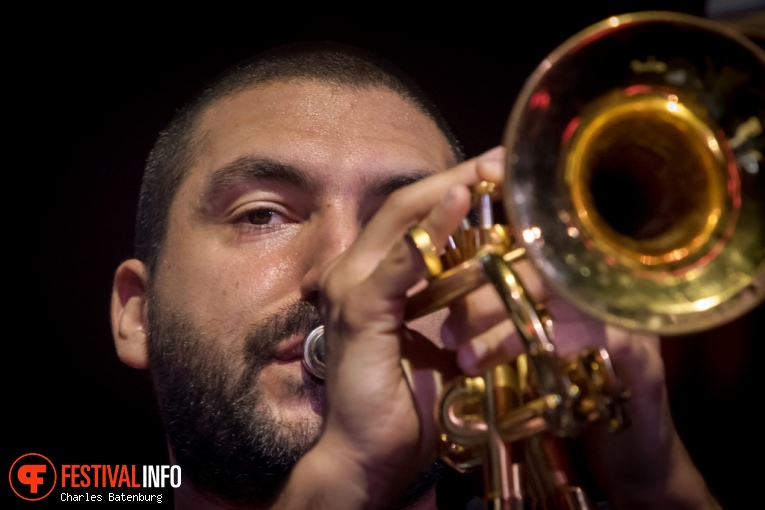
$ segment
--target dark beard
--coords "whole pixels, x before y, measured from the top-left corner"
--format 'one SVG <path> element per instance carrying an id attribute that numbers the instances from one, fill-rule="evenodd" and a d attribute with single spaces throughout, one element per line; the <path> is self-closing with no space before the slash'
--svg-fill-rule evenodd
<path id="1" fill-rule="evenodd" d="M 283 484 L 292 466 L 313 445 L 319 434 L 318 428 L 289 423 L 276 423 L 268 413 L 260 412 L 262 396 L 255 382 L 259 373 L 272 360 L 277 343 L 294 334 L 306 334 L 321 322 L 316 306 L 300 301 L 281 310 L 258 325 L 246 339 L 239 359 L 244 359 L 245 368 L 238 378 L 231 369 L 231 361 L 212 338 L 208 338 L 187 318 L 176 312 L 163 310 L 150 299 L 149 320 L 149 363 L 172 452 L 184 473 L 197 489 L 228 501 L 260 505 L 271 502 Z M 306 394 L 320 409 L 324 388 L 315 380 L 305 376 L 302 384 L 297 385 L 293 392 Z"/>
<path id="2" fill-rule="evenodd" d="M 241 356 L 245 364 L 245 370 L 237 377 L 231 369 L 231 362 L 213 338 L 208 338 L 182 313 L 162 309 L 155 298 L 149 300 L 149 364 L 169 443 L 176 461 L 182 467 L 184 476 L 200 491 L 231 503 L 267 506 L 274 501 L 294 465 L 314 444 L 320 432 L 319 428 L 275 421 L 269 414 L 260 412 L 261 392 L 255 382 L 262 369 L 273 360 L 277 343 L 292 335 L 306 335 L 322 322 L 314 304 L 302 301 L 291 304 L 257 325 L 245 340 Z M 442 466 L 438 462 L 412 482 L 401 500 L 401 508 L 416 502 L 434 486 L 440 476 Z M 322 409 L 324 393 L 322 384 L 307 376 L 291 391 L 310 399 L 315 408 Z"/>

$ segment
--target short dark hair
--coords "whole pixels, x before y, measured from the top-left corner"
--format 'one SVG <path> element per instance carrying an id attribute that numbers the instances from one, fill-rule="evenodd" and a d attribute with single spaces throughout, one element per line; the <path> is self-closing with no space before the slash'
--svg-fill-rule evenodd
<path id="1" fill-rule="evenodd" d="M 145 262 L 150 272 L 155 267 L 163 248 L 171 204 L 189 168 L 194 162 L 201 143 L 197 128 L 204 111 L 216 101 L 262 84 L 296 78 L 320 81 L 358 89 L 380 87 L 395 92 L 435 122 L 446 138 L 452 150 L 455 162 L 461 161 L 464 157 L 462 148 L 451 128 L 430 98 L 412 79 L 392 64 L 379 56 L 360 48 L 339 43 L 322 41 L 294 43 L 277 47 L 261 53 L 230 68 L 205 88 L 196 98 L 180 109 L 159 136 L 148 157 L 141 185 L 136 223 L 135 257 Z"/>

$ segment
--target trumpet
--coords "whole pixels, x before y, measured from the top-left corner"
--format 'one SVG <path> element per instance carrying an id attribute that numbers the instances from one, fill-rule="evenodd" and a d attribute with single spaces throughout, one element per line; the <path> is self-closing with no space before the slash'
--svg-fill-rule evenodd
<path id="1" fill-rule="evenodd" d="M 588 494 L 562 474 L 556 444 L 596 422 L 606 422 L 614 432 L 630 424 L 623 405 L 629 396 L 604 349 L 589 349 L 563 359 L 554 345 L 555 319 L 528 295 L 512 266 L 520 259 L 529 260 L 551 290 L 594 318 L 626 328 L 669 336 L 706 330 L 737 318 L 761 303 L 765 295 L 765 168 L 762 161 L 765 150 L 765 52 L 751 40 L 722 24 L 680 13 L 651 11 L 614 16 L 588 27 L 554 49 L 527 80 L 511 112 L 503 138 L 507 151 L 505 192 L 500 196 L 508 224 L 495 222 L 492 205 L 498 190 L 484 182 L 473 189 L 479 224 L 456 231 L 441 257 L 443 270 L 407 302 L 407 320 L 431 313 L 485 284 L 494 286 L 525 347 L 525 354 L 478 377 L 461 377 L 447 384 L 433 413 L 441 431 L 441 458 L 461 472 L 483 467 L 485 508 L 595 509 Z M 324 377 L 323 329 L 317 328 L 305 341 L 305 365 L 318 377 Z"/>

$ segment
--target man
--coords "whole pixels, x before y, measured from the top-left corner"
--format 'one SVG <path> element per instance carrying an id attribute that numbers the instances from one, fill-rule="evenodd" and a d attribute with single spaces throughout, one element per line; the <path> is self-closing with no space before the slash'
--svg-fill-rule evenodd
<path id="1" fill-rule="evenodd" d="M 175 498 L 178 508 L 387 508 L 400 505 L 435 509 L 433 403 L 437 396 L 431 372 L 451 370 L 448 361 L 456 358 L 464 372 L 478 374 L 493 362 L 513 357 L 522 350 L 493 293 L 484 289 L 453 305 L 448 320 L 440 313 L 404 326 L 403 310 L 407 295 L 428 273 L 422 258 L 405 233 L 416 224 L 440 247 L 461 223 L 471 207 L 468 186 L 483 180 L 501 183 L 505 150 L 498 148 L 464 162 L 450 130 L 420 91 L 388 66 L 357 50 L 331 45 L 284 47 L 260 56 L 225 75 L 179 115 L 161 135 L 148 160 L 139 206 L 135 258 L 122 263 L 115 274 L 112 308 L 113 331 L 118 354 L 127 365 L 150 369 L 166 427 L 172 459 L 183 467 L 184 481 Z M 583 341 L 606 344 L 612 350 L 617 368 L 634 395 L 628 405 L 635 424 L 626 433 L 613 437 L 594 429 L 590 457 L 594 472 L 614 508 L 714 508 L 714 504 L 675 431 L 668 412 L 657 342 L 582 319 L 569 328 L 588 335 L 557 335 L 563 353 L 580 347 Z M 307 333 L 322 322 L 326 326 L 329 354 L 326 387 L 303 369 L 301 344 Z M 527 271 L 523 273 L 534 295 L 565 312 Z M 411 378 L 402 369 L 402 357 L 410 358 L 415 369 Z"/>

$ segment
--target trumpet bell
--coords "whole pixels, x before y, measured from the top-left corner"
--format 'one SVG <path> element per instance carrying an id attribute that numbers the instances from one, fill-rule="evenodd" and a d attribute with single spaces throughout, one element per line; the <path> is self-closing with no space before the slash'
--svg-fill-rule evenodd
<path id="1" fill-rule="evenodd" d="M 504 135 L 508 153 L 505 207 L 518 242 L 554 291 L 597 318 L 632 329 L 671 335 L 707 329 L 738 317 L 761 302 L 765 293 L 765 160 L 765 134 L 765 52 L 748 39 L 722 25 L 688 15 L 663 12 L 643 12 L 609 18 L 571 38 L 551 54 L 530 77 L 517 100 Z"/>

